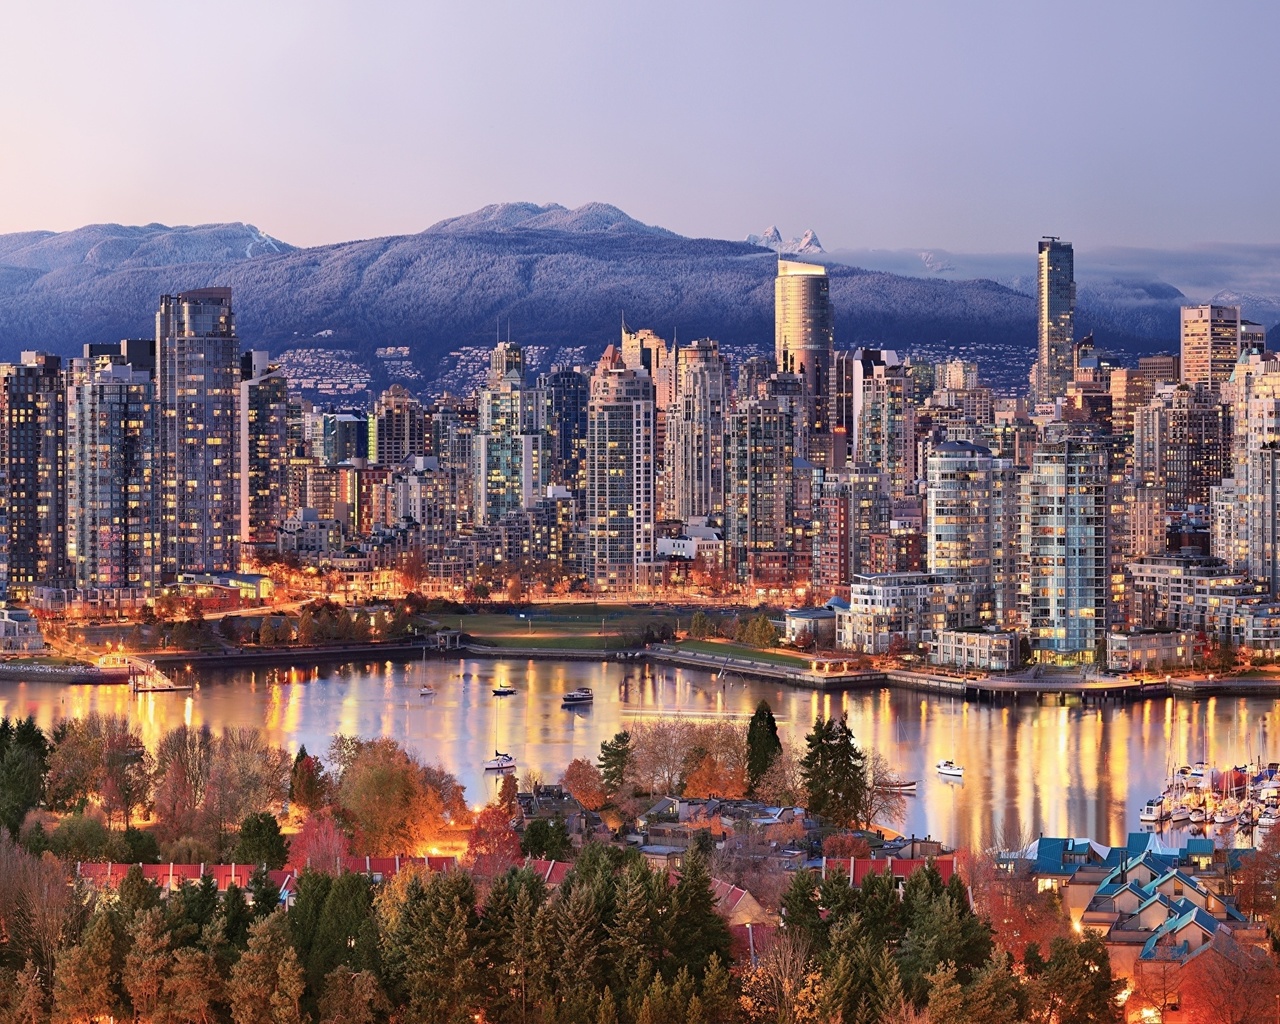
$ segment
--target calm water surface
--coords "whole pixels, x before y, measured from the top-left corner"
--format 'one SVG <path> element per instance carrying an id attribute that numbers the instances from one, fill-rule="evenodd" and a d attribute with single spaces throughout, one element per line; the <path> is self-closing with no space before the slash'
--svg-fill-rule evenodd
<path id="1" fill-rule="evenodd" d="M 1139 805 L 1158 793 L 1170 766 L 1204 759 L 1219 765 L 1280 759 L 1280 718 L 1275 701 L 1260 699 L 1155 700 L 1133 705 L 1082 708 L 1030 704 L 993 706 L 887 690 L 821 694 L 735 678 L 722 685 L 705 672 L 609 663 L 461 659 L 420 663 L 350 664 L 336 667 L 201 672 L 195 692 L 130 695 L 126 686 L 70 686 L 47 683 L 0 683 L 0 716 L 34 715 L 43 727 L 95 710 L 125 714 L 137 722 L 148 746 L 175 724 L 259 727 L 280 746 L 323 753 L 333 733 L 389 736 L 453 771 L 466 786 L 470 803 L 484 803 L 496 788 L 497 779 L 481 765 L 497 749 L 516 755 L 521 771 L 532 767 L 553 781 L 573 757 L 596 757 L 601 740 L 635 723 L 674 716 L 747 722 L 762 697 L 772 704 L 784 742 L 799 748 L 815 717 L 846 712 L 859 743 L 882 751 L 905 778 L 921 780 L 917 795 L 908 800 L 907 832 L 933 835 L 958 846 L 985 844 L 1013 829 L 1026 835 L 1088 835 L 1112 844 L 1138 828 Z M 595 690 L 595 704 L 589 708 L 562 709 L 559 695 L 582 684 Z M 964 782 L 944 781 L 932 768 L 945 757 L 966 765 Z M 489 692 L 500 681 L 518 688 L 517 696 L 497 699 Z M 424 681 L 438 689 L 435 697 L 418 696 Z"/>

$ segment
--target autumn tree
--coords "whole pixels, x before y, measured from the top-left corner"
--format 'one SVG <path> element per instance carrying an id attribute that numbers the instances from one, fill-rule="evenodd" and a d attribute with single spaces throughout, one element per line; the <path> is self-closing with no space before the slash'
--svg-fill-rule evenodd
<path id="1" fill-rule="evenodd" d="M 519 860 L 521 851 L 520 838 L 510 824 L 508 811 L 497 803 L 486 806 L 477 816 L 468 837 L 467 860 L 472 864 L 489 860 L 499 863 L 504 867 Z"/>
<path id="2" fill-rule="evenodd" d="M 570 762 L 560 780 L 566 791 L 588 811 L 595 811 L 603 807 L 607 799 L 603 775 L 599 768 L 587 759 L 577 758 Z"/>
<path id="3" fill-rule="evenodd" d="M 301 829 L 290 845 L 293 863 L 298 866 L 329 873 L 341 872 L 344 859 L 350 855 L 350 841 L 329 813 L 311 814 L 304 822 Z"/>

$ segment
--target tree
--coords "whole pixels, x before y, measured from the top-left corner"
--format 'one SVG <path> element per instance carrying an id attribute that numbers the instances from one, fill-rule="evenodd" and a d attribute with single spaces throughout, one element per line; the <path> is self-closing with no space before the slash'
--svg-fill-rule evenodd
<path id="1" fill-rule="evenodd" d="M 330 781 L 320 760 L 308 754 L 305 745 L 301 745 L 294 760 L 290 775 L 289 797 L 293 803 L 306 810 L 315 810 L 325 803 L 330 787 Z"/>
<path id="2" fill-rule="evenodd" d="M 238 863 L 264 865 L 270 870 L 282 869 L 288 858 L 289 842 L 281 834 L 276 817 L 268 812 L 259 812 L 248 815 L 242 822 L 234 856 Z"/>
<path id="3" fill-rule="evenodd" d="M 686 855 L 671 897 L 671 912 L 668 919 L 667 945 L 676 963 L 687 966 L 695 979 L 703 977 L 712 957 L 718 957 L 721 962 L 728 962 L 730 955 L 730 938 L 727 926 L 718 913 L 705 858 L 695 848 Z"/>
<path id="4" fill-rule="evenodd" d="M 563 821 L 538 818 L 528 823 L 520 843 L 521 850 L 524 854 L 537 858 L 551 860 L 565 860 L 570 856 L 571 845 L 568 833 Z"/>
<path id="5" fill-rule="evenodd" d="M 868 858 L 872 855 L 868 840 L 862 836 L 849 832 L 831 834 L 823 840 L 822 849 L 824 856 L 830 858 L 847 858 L 851 859 Z"/>
<path id="6" fill-rule="evenodd" d="M 460 872 L 440 872 L 425 880 L 420 876 L 411 877 L 399 892 L 393 892 L 394 906 L 383 905 L 384 922 L 384 963 L 393 999 L 408 1011 L 409 1019 L 424 1021 L 460 1022 L 468 1019 L 478 981 L 476 969 L 479 954 L 472 941 L 478 922 L 474 884 L 467 874 Z"/>
<path id="7" fill-rule="evenodd" d="M 630 775 L 633 752 L 630 732 L 623 730 L 615 734 L 613 738 L 602 742 L 599 766 L 606 793 L 612 795 L 620 791 Z"/>
<path id="8" fill-rule="evenodd" d="M 157 907 L 139 915 L 130 931 L 131 947 L 125 958 L 121 979 L 137 1020 L 144 1022 L 163 1021 L 167 1016 L 167 1007 L 162 1006 L 165 983 L 172 965 L 172 958 L 162 913 Z"/>
<path id="9" fill-rule="evenodd" d="M 604 806 L 607 796 L 602 771 L 588 760 L 578 757 L 570 762 L 560 780 L 566 791 L 588 811 L 595 811 Z"/>
<path id="10" fill-rule="evenodd" d="M 777 646 L 778 640 L 778 631 L 766 614 L 762 613 L 747 620 L 740 622 L 738 639 L 745 644 L 759 648 L 765 649 Z"/>
<path id="11" fill-rule="evenodd" d="M 186 947 L 175 950 L 172 967 L 164 986 L 164 996 L 170 1017 L 174 1024 L 211 1024 L 216 1018 L 213 1005 L 223 999 L 223 983 L 215 959 L 210 953 L 200 949 Z"/>
<path id="12" fill-rule="evenodd" d="M 808 801 L 808 812 L 821 816 L 841 828 L 859 824 L 865 817 L 867 783 L 863 755 L 854 743 L 847 724 L 847 717 L 842 715 L 840 719 L 817 719 L 813 729 L 806 737 L 806 753 L 800 764 Z"/>
<path id="13" fill-rule="evenodd" d="M 1036 947 L 1029 947 L 1024 958 L 1024 969 L 1031 983 L 1029 994 L 1029 1015 L 1032 1021 L 1062 1024 L 1112 1024 L 1120 1019 L 1115 1000 L 1120 985 L 1113 977 L 1106 947 L 1098 936 L 1090 934 L 1078 941 L 1068 938 L 1055 939 L 1051 945 L 1049 960 L 1042 960 Z"/>
<path id="14" fill-rule="evenodd" d="M 8 829 L 10 836 L 16 839 L 22 823 L 28 812 L 38 805 L 43 788 L 43 774 L 39 756 L 32 751 L 12 744 L 0 757 L 0 824 Z"/>
<path id="15" fill-rule="evenodd" d="M 756 796 L 771 804 L 781 806 L 794 806 L 799 804 L 805 799 L 806 793 L 804 782 L 799 763 L 789 749 L 784 748 L 771 761 L 769 767 L 757 783 L 755 789 Z"/>
<path id="16" fill-rule="evenodd" d="M 330 814 L 311 814 L 304 822 L 301 830 L 291 843 L 293 862 L 296 866 L 308 867 L 312 870 L 335 874 L 341 871 L 344 859 L 350 855 L 350 842 Z"/>
<path id="17" fill-rule="evenodd" d="M 782 748 L 778 733 L 776 721 L 768 701 L 761 699 L 748 725 L 747 740 L 747 774 L 750 788 L 753 792 Z"/>
<path id="18" fill-rule="evenodd" d="M 335 752 L 341 768 L 336 797 L 342 815 L 354 829 L 357 848 L 379 856 L 391 855 L 407 850 L 416 850 L 431 841 L 445 824 L 447 807 L 456 807 L 462 789 L 447 772 L 425 768 L 390 738 L 349 741 L 350 752 L 342 752 L 340 738 L 335 743 Z"/>
<path id="19" fill-rule="evenodd" d="M 384 1017 L 390 1009 L 390 1005 L 374 973 L 366 970 L 354 971 L 344 965 L 335 968 L 325 976 L 319 1003 L 319 1024 L 373 1024 Z"/>
<path id="20" fill-rule="evenodd" d="M 114 940 L 110 918 L 105 914 L 99 914 L 91 922 L 78 945 L 69 946 L 58 954 L 54 978 L 54 997 L 53 1024 L 78 1024 L 118 1016 L 117 1002 L 113 989 L 112 951 Z"/>
<path id="21" fill-rule="evenodd" d="M 248 947 L 232 969 L 226 988 L 233 1024 L 296 1024 L 300 1017 L 298 1005 L 303 985 L 303 971 L 289 937 L 286 914 L 282 909 L 261 918 L 251 929 Z"/>
<path id="22" fill-rule="evenodd" d="M 688 631 L 690 638 L 701 639 L 714 635 L 715 627 L 709 616 L 704 612 L 699 610 L 693 614 Z"/>
<path id="23" fill-rule="evenodd" d="M 868 827 L 878 824 L 893 826 L 900 825 L 906 818 L 906 798 L 900 786 L 902 779 L 889 765 L 887 760 L 880 752 L 872 750 L 866 756 L 866 782 L 864 807 L 862 813 Z"/>
<path id="24" fill-rule="evenodd" d="M 166 843 L 195 832 L 197 819 L 205 797 L 213 754 L 214 740 L 211 730 L 207 726 L 196 729 L 183 724 L 165 733 L 157 746 L 154 795 L 155 810 L 159 819 L 157 830 L 160 839 Z"/>
<path id="25" fill-rule="evenodd" d="M 473 865 L 480 859 L 492 860 L 504 867 L 519 860 L 521 850 L 521 840 L 511 825 L 509 811 L 497 803 L 486 806 L 477 816 L 468 838 L 467 859 Z"/>
<path id="26" fill-rule="evenodd" d="M 260 646 L 267 647 L 274 646 L 277 641 L 277 633 L 269 616 L 263 616 L 259 629 L 257 638 Z"/>
<path id="27" fill-rule="evenodd" d="M 781 902 L 784 926 L 788 931 L 803 934 L 808 944 L 808 948 L 818 951 L 825 949 L 827 942 L 827 927 L 820 912 L 818 893 L 818 878 L 812 871 L 803 868 L 795 872 Z"/>
<path id="28" fill-rule="evenodd" d="M 308 609 L 303 609 L 299 617 L 297 631 L 298 644 L 305 646 L 314 646 L 320 638 L 318 626 L 314 614 Z"/>

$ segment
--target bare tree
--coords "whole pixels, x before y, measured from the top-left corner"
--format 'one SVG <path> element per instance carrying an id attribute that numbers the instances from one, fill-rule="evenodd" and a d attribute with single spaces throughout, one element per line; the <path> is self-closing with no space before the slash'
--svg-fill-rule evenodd
<path id="1" fill-rule="evenodd" d="M 867 781 L 865 812 L 868 826 L 879 823 L 896 827 L 906 819 L 906 798 L 900 786 L 903 780 L 879 751 L 867 750 L 865 754 Z"/>

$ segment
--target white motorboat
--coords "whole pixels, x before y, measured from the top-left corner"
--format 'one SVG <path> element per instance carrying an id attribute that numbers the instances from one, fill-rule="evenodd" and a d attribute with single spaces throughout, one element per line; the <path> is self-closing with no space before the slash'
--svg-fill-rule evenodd
<path id="1" fill-rule="evenodd" d="M 494 758 L 486 760 L 483 764 L 484 770 L 489 771 L 502 771 L 511 770 L 516 767 L 516 759 L 508 753 L 503 753 L 496 750 Z"/>
<path id="2" fill-rule="evenodd" d="M 1147 823 L 1158 823 L 1168 818 L 1169 814 L 1162 799 L 1151 799 L 1146 802 L 1139 813 L 1139 821 Z"/>
<path id="3" fill-rule="evenodd" d="M 955 763 L 954 761 L 947 759 L 937 763 L 936 769 L 939 774 L 947 777 L 962 778 L 964 774 L 964 767 Z"/>
<path id="4" fill-rule="evenodd" d="M 592 689 L 587 687 L 579 687 L 572 691 L 567 692 L 562 695 L 562 702 L 566 705 L 576 705 L 592 703 L 594 698 Z"/>
<path id="5" fill-rule="evenodd" d="M 507 685 L 503 685 L 492 688 L 492 694 L 495 696 L 509 696 L 513 695 L 517 692 L 515 688 Z"/>
<path id="6" fill-rule="evenodd" d="M 1268 830 L 1276 826 L 1280 821 L 1280 806 L 1270 804 L 1264 807 L 1257 820 L 1257 828 L 1264 830 Z"/>
<path id="7" fill-rule="evenodd" d="M 428 684 L 420 687 L 419 692 L 420 696 L 434 696 L 436 692 L 435 688 Z"/>
<path id="8" fill-rule="evenodd" d="M 1176 825 L 1184 824 L 1190 820 L 1190 812 L 1189 808 L 1181 804 L 1174 806 L 1170 814 L 1170 822 Z"/>

